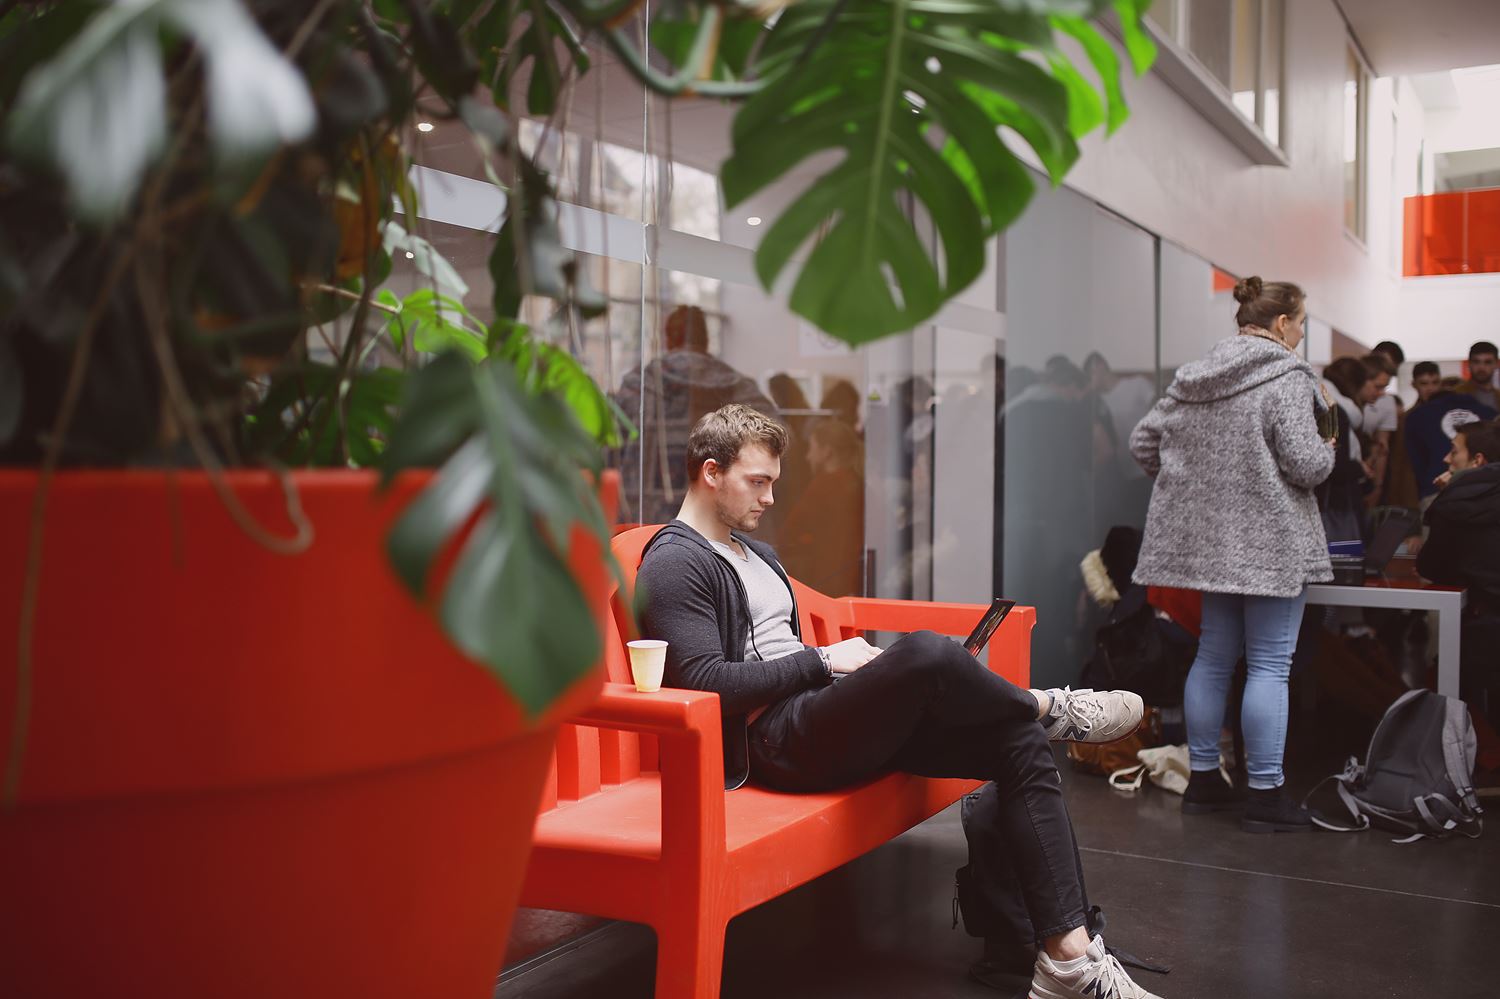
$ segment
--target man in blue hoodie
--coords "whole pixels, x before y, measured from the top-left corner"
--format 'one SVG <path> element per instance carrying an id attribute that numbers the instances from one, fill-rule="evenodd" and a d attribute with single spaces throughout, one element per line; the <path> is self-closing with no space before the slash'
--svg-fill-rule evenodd
<path id="1" fill-rule="evenodd" d="M 1424 512 L 1438 491 L 1437 479 L 1445 472 L 1445 460 L 1450 451 L 1457 428 L 1465 424 L 1493 420 L 1499 414 L 1470 395 L 1453 392 L 1440 392 L 1414 408 L 1407 417 L 1404 430 L 1407 451 Z"/>

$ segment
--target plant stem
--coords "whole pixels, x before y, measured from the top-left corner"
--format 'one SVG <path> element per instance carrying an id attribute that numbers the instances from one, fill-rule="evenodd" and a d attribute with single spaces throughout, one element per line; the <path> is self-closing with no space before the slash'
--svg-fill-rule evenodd
<path id="1" fill-rule="evenodd" d="M 122 248 L 113 263 L 89 312 L 75 348 L 63 396 L 48 439 L 32 505 L 18 632 L 16 698 L 3 783 L 0 793 L 0 810 L 9 811 L 16 807 L 28 738 L 34 674 L 33 649 L 43 550 L 46 501 L 82 391 L 95 335 L 105 311 L 133 256 L 135 246 L 131 243 Z"/>
<path id="2" fill-rule="evenodd" d="M 363 295 L 338 286 L 324 283 L 307 283 L 303 285 L 304 290 L 318 291 L 349 300 L 358 301 L 363 299 Z M 372 299 L 369 303 L 371 307 L 396 315 L 401 313 L 400 309 Z"/>

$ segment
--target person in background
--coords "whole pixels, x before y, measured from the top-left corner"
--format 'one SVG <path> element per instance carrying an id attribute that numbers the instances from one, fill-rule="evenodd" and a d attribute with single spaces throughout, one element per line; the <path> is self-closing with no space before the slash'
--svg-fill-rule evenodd
<path id="1" fill-rule="evenodd" d="M 1421 497 L 1411 463 L 1407 444 L 1409 411 L 1404 410 L 1399 413 L 1397 429 L 1391 440 L 1390 448 L 1391 456 L 1387 464 L 1384 500 L 1386 504 L 1411 510 L 1418 510 Z M 1440 373 L 1437 365 L 1429 360 L 1414 365 L 1411 384 L 1417 396 L 1413 411 L 1435 395 L 1440 386 Z"/>
<path id="2" fill-rule="evenodd" d="M 1429 533 L 1417 559 L 1418 573 L 1438 584 L 1462 586 L 1468 591 L 1461 624 L 1460 693 L 1464 702 L 1493 725 L 1500 722 L 1500 424 L 1492 421 L 1467 423 L 1456 428 L 1449 454 L 1444 458 L 1448 470 L 1437 479 L 1439 491 L 1424 515 Z"/>
<path id="3" fill-rule="evenodd" d="M 1202 591 L 1201 640 L 1186 683 L 1184 707 L 1192 770 L 1182 809 L 1190 814 L 1240 807 L 1240 797 L 1219 775 L 1219 741 L 1235 667 L 1243 653 L 1249 666 L 1242 711 L 1249 791 L 1241 827 L 1250 832 L 1303 831 L 1311 828 L 1310 814 L 1285 792 L 1283 763 L 1288 712 L 1288 679 L 1309 583 L 1332 580 L 1328 550 L 1313 491 L 1334 469 L 1333 448 L 1319 431 L 1318 418 L 1329 406 L 1311 366 L 1295 353 L 1305 334 L 1306 296 L 1297 285 L 1249 277 L 1235 285 L 1239 334 L 1218 342 L 1204 359 L 1180 367 L 1165 396 L 1134 429 L 1129 445 L 1137 461 L 1156 480 L 1134 581 L 1150 587 L 1171 587 Z"/>
<path id="4" fill-rule="evenodd" d="M 1371 352 L 1385 356 L 1397 370 L 1405 363 L 1405 357 L 1403 349 L 1395 342 L 1387 340 L 1374 345 Z"/>
<path id="5" fill-rule="evenodd" d="M 1417 396 L 1417 401 L 1412 408 L 1427 402 L 1440 391 L 1442 380 L 1439 366 L 1433 361 L 1421 361 L 1414 366 L 1411 385 Z"/>
<path id="6" fill-rule="evenodd" d="M 842 378 L 834 378 L 829 380 L 821 399 L 819 408 L 831 412 L 834 417 L 843 421 L 855 429 L 860 429 L 860 394 L 852 382 Z"/>
<path id="7" fill-rule="evenodd" d="M 1386 479 L 1392 442 L 1399 426 L 1402 407 L 1398 396 L 1387 391 L 1397 372 L 1397 365 L 1384 353 L 1377 350 L 1362 358 L 1369 377 L 1366 394 L 1374 397 L 1364 406 L 1363 419 L 1364 433 L 1370 443 L 1369 465 L 1373 487 L 1366 500 L 1368 505 L 1374 506 L 1384 501 Z"/>
<path id="8" fill-rule="evenodd" d="M 671 311 L 664 324 L 665 352 L 641 368 L 632 369 L 623 379 L 614 399 L 631 421 L 639 423 L 639 438 L 626 446 L 620 460 L 625 500 L 632 504 L 641 496 L 637 519 L 645 524 L 669 520 L 687 486 L 683 465 L 688 434 L 698 418 L 730 402 L 745 404 L 773 418 L 779 415 L 778 408 L 760 392 L 754 381 L 710 353 L 707 317 L 699 306 L 682 305 Z"/>
<path id="9" fill-rule="evenodd" d="M 1327 540 L 1334 541 L 1362 540 L 1363 535 L 1363 500 L 1370 482 L 1370 470 L 1365 462 L 1359 431 L 1363 424 L 1365 403 L 1373 398 L 1370 388 L 1369 370 L 1358 358 L 1344 357 L 1335 360 L 1324 368 L 1323 384 L 1336 404 L 1335 413 L 1338 420 L 1338 432 L 1334 446 L 1335 464 L 1330 474 L 1316 491 Z"/>
<path id="10" fill-rule="evenodd" d="M 1405 446 L 1419 495 L 1419 507 L 1424 513 L 1439 489 L 1435 482 L 1445 469 L 1445 458 L 1449 453 L 1456 428 L 1464 424 L 1494 419 L 1498 415 L 1496 410 L 1478 401 L 1475 397 L 1442 388 L 1440 381 L 1438 390 L 1412 409 L 1405 424 Z"/>
<path id="11" fill-rule="evenodd" d="M 1500 399 L 1494 383 L 1497 366 L 1497 349 L 1495 344 L 1487 341 L 1478 341 L 1471 346 L 1468 358 L 1468 378 L 1455 388 L 1458 393 L 1472 396 L 1476 401 L 1492 410 L 1500 410 Z"/>
<path id="12" fill-rule="evenodd" d="M 790 574 L 819 592 L 832 596 L 859 595 L 863 590 L 864 506 L 863 443 L 848 422 L 826 416 L 809 424 L 806 454 L 811 476 L 800 496 L 794 500 L 781 529 L 778 548 Z"/>

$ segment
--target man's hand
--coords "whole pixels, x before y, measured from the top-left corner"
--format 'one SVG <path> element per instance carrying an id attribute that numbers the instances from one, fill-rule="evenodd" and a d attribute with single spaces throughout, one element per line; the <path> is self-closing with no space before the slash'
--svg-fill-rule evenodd
<path id="1" fill-rule="evenodd" d="M 843 674 L 852 673 L 879 655 L 882 650 L 870 644 L 863 637 L 856 637 L 825 647 L 833 674 Z"/>
<path id="2" fill-rule="evenodd" d="M 1407 547 L 1407 555 L 1411 557 L 1415 557 L 1419 555 L 1424 543 L 1423 537 L 1419 534 L 1405 539 L 1405 543 Z"/>
<path id="3" fill-rule="evenodd" d="M 1433 480 L 1434 485 L 1441 491 L 1449 485 L 1452 479 L 1452 470 L 1444 472 Z"/>

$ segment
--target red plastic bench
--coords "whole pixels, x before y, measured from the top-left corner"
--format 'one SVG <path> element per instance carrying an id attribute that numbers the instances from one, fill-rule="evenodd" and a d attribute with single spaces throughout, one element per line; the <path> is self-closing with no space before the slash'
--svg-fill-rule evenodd
<path id="1" fill-rule="evenodd" d="M 618 595 L 605 647 L 609 682 L 597 704 L 560 732 L 553 776 L 543 800 L 521 905 L 583 913 L 648 924 L 658 938 L 656 993 L 658 999 L 712 999 L 719 995 L 726 925 L 732 917 L 837 868 L 930 817 L 979 785 L 975 781 L 925 779 L 898 773 L 830 794 L 784 794 L 751 785 L 725 793 L 717 694 L 669 688 L 650 694 L 637 693 L 630 681 Z M 986 609 L 980 605 L 828 597 L 793 581 L 804 640 L 821 646 L 867 631 L 905 632 L 924 629 L 962 637 Z M 1019 606 L 1009 615 L 990 643 L 990 667 L 1023 687 L 1029 682 L 1029 646 L 1035 611 Z M 612 546 L 632 586 L 643 549 L 659 528 L 646 525 L 617 535 Z"/>

